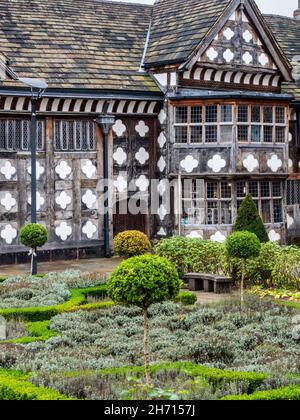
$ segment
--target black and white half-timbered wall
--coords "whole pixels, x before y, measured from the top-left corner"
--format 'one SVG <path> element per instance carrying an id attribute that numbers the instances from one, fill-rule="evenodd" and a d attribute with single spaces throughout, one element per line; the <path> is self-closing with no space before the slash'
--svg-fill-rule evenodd
<path id="1" fill-rule="evenodd" d="M 114 116 L 115 121 L 109 131 L 110 215 L 110 236 L 127 229 L 140 229 L 155 239 L 177 234 L 223 242 L 230 232 L 240 204 L 247 193 L 251 194 L 267 227 L 270 239 L 283 243 L 300 241 L 300 5 L 293 18 L 261 14 L 253 0 L 157 0 L 153 6 L 93 0 L 26 0 L 0 1 L 0 263 L 22 261 L 27 255 L 18 238 L 19 229 L 30 220 L 31 207 L 30 120 L 30 92 L 18 81 L 18 77 L 32 77 L 45 80 L 49 86 L 37 109 L 37 186 L 38 222 L 48 227 L 50 236 L 42 254 L 44 259 L 102 255 L 104 243 L 103 226 L 104 181 L 103 176 L 103 128 L 98 118 L 105 112 Z"/>

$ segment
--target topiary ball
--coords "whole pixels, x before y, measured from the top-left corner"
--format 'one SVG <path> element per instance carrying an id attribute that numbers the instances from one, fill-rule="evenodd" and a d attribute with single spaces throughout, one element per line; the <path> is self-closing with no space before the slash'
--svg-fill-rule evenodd
<path id="1" fill-rule="evenodd" d="M 108 293 L 112 300 L 118 303 L 130 305 L 134 305 L 145 308 L 154 303 L 158 303 L 167 300 L 172 300 L 177 296 L 180 290 L 181 284 L 176 268 L 167 260 L 158 256 L 152 255 L 144 255 L 131 258 L 121 263 L 114 271 L 111 275 L 107 283 Z"/>
<path id="2" fill-rule="evenodd" d="M 48 233 L 47 229 L 43 226 L 39 224 L 28 224 L 21 229 L 20 234 L 20 242 L 25 246 L 32 248 L 41 247 L 47 242 L 48 238 Z"/>
<path id="3" fill-rule="evenodd" d="M 145 254 L 151 251 L 151 244 L 147 236 L 143 233 L 139 231 L 131 230 L 133 231 L 125 231 L 117 235 L 114 239 L 114 249 L 116 254 L 122 257 L 130 258 L 136 256 Z"/>
<path id="4" fill-rule="evenodd" d="M 254 258 L 259 256 L 261 249 L 261 244 L 257 236 L 251 232 L 245 231 L 240 232 L 236 232 L 232 234 L 227 238 L 226 245 L 227 253 L 230 257 L 242 259 Z"/>

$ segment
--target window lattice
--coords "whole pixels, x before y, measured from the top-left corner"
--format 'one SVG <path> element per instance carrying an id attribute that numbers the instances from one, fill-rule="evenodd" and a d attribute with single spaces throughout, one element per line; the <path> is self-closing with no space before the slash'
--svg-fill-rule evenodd
<path id="1" fill-rule="evenodd" d="M 55 123 L 55 149 L 61 151 L 84 151 L 95 150 L 95 133 L 94 124 L 92 121 L 66 120 L 57 120 Z"/>
<path id="2" fill-rule="evenodd" d="M 29 151 L 31 146 L 31 120 L 13 119 L 0 119 L 0 149 L 10 151 Z M 37 150 L 43 151 L 45 147 L 45 124 L 43 120 L 39 120 L 37 123 L 37 127 L 36 132 Z"/>

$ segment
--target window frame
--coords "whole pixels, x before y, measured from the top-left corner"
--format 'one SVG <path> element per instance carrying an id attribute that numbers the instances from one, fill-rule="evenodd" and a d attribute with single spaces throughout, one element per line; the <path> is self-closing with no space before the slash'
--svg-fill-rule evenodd
<path id="1" fill-rule="evenodd" d="M 31 123 L 30 119 L 24 118 L 10 118 L 0 117 L 0 136 L 4 135 L 4 138 L 0 140 L 0 150 L 6 152 L 30 152 L 31 148 Z M 37 119 L 36 134 L 36 146 L 38 152 L 45 152 L 45 119 Z M 18 130 L 16 126 L 20 123 L 20 136 L 18 139 L 17 132 Z M 25 130 L 27 130 L 27 136 L 25 136 Z M 11 138 L 11 146 L 9 142 Z M 5 147 L 1 147 L 2 144 Z"/>
<path id="2" fill-rule="evenodd" d="M 54 148 L 55 152 L 96 152 L 95 125 L 93 121 L 88 119 L 56 118 L 54 121 Z M 63 135 L 64 124 L 66 127 L 66 134 L 67 138 L 65 142 Z M 86 147 L 83 147 L 84 137 L 84 131 L 86 131 Z M 70 145 L 70 132 L 72 132 L 72 148 Z M 77 131 L 79 127 L 79 132 Z M 81 145 L 78 147 L 79 143 Z"/>

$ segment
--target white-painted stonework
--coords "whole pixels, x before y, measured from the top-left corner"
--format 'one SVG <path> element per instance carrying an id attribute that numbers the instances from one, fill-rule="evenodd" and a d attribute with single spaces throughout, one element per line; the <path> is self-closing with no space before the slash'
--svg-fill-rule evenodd
<path id="1" fill-rule="evenodd" d="M 117 119 L 115 123 L 112 128 L 116 135 L 119 137 L 123 136 L 123 135 L 126 131 L 126 127 L 122 120 L 121 119 Z"/>
<path id="2" fill-rule="evenodd" d="M 275 154 L 273 154 L 270 159 L 267 160 L 267 164 L 270 169 L 275 173 L 276 172 L 282 167 L 283 163 L 281 159 Z"/>
<path id="3" fill-rule="evenodd" d="M 136 181 L 136 185 L 139 189 L 142 192 L 146 192 L 148 189 L 150 184 L 149 180 L 145 175 L 141 175 Z"/>
<path id="4" fill-rule="evenodd" d="M 252 33 L 248 30 L 247 30 L 243 32 L 243 38 L 248 44 L 253 38 L 253 37 Z"/>
<path id="5" fill-rule="evenodd" d="M 9 212 L 17 205 L 17 201 L 16 200 L 12 195 L 10 192 L 5 192 L 3 197 L 1 198 L 0 203 L 2 207 L 4 207 L 5 210 Z"/>
<path id="6" fill-rule="evenodd" d="M 161 109 L 161 110 L 158 116 L 158 119 L 161 125 L 162 125 L 166 122 L 167 116 L 167 115 L 164 109 Z"/>
<path id="7" fill-rule="evenodd" d="M 16 238 L 17 236 L 17 231 L 11 224 L 7 224 L 1 231 L 0 235 L 2 239 L 7 243 L 5 244 L 11 245 Z"/>
<path id="8" fill-rule="evenodd" d="M 141 164 L 143 165 L 148 161 L 150 156 L 146 149 L 142 147 L 139 150 L 135 155 L 136 160 Z"/>
<path id="9" fill-rule="evenodd" d="M 86 206 L 88 209 L 92 209 L 98 207 L 96 206 L 97 202 L 97 197 L 95 193 L 91 190 L 90 189 L 85 192 L 85 193 L 82 197 L 82 201 Z"/>
<path id="10" fill-rule="evenodd" d="M 158 236 L 166 236 L 167 234 L 165 229 L 161 227 L 159 231 L 157 233 Z"/>
<path id="11" fill-rule="evenodd" d="M 191 173 L 198 167 L 199 163 L 193 156 L 189 155 L 185 157 L 185 159 L 180 162 L 180 166 L 188 173 Z"/>
<path id="12" fill-rule="evenodd" d="M 55 233 L 62 241 L 66 241 L 72 234 L 72 227 L 66 222 L 60 222 L 60 223 L 55 229 Z"/>
<path id="13" fill-rule="evenodd" d="M 36 208 L 39 212 L 44 205 L 46 201 L 43 195 L 38 191 L 37 190 L 36 197 Z M 31 194 L 29 194 L 27 200 L 28 204 L 31 205 Z"/>
<path id="14" fill-rule="evenodd" d="M 38 181 L 45 172 L 45 170 L 44 166 L 42 166 L 38 161 L 36 164 L 36 178 Z M 30 176 L 31 176 L 31 165 L 30 163 L 27 167 L 27 171 Z"/>
<path id="15" fill-rule="evenodd" d="M 120 166 L 125 162 L 127 158 L 127 152 L 126 154 L 122 147 L 118 147 L 113 155 L 113 158 Z"/>
<path id="16" fill-rule="evenodd" d="M 289 229 L 293 226 L 294 222 L 294 218 L 292 217 L 288 214 L 287 215 L 287 228 Z"/>
<path id="17" fill-rule="evenodd" d="M 203 239 L 203 236 L 197 231 L 191 231 L 190 233 L 186 235 L 188 238 L 197 239 Z"/>
<path id="18" fill-rule="evenodd" d="M 95 235 L 97 232 L 97 227 L 93 222 L 89 221 L 87 221 L 85 225 L 82 228 L 82 233 L 86 235 L 88 239 L 93 239 Z"/>
<path id="19" fill-rule="evenodd" d="M 56 202 L 60 207 L 61 209 L 65 210 L 72 202 L 72 197 L 65 192 L 66 191 L 62 191 L 56 198 Z"/>
<path id="20" fill-rule="evenodd" d="M 216 49 L 212 47 L 211 47 L 207 50 L 207 54 L 206 52 L 208 59 L 209 57 L 209 60 L 213 61 L 218 57 L 218 53 Z"/>
<path id="21" fill-rule="evenodd" d="M 164 171 L 166 167 L 166 162 L 164 158 L 163 157 L 162 155 L 158 161 L 157 165 L 159 170 L 160 170 L 161 173 L 164 172 Z"/>
<path id="22" fill-rule="evenodd" d="M 160 180 L 159 184 L 158 182 L 157 190 L 160 196 L 163 196 L 166 191 L 167 186 L 166 185 L 167 180 Z"/>
<path id="23" fill-rule="evenodd" d="M 138 125 L 136 125 L 135 129 L 137 133 L 138 133 L 140 137 L 145 137 L 147 133 L 148 134 L 150 130 L 149 126 L 146 125 L 144 121 L 139 121 Z"/>
<path id="24" fill-rule="evenodd" d="M 232 62 L 233 58 L 234 58 L 234 54 L 231 49 L 230 50 L 229 48 L 224 51 L 223 56 L 224 60 L 228 63 Z"/>
<path id="25" fill-rule="evenodd" d="M 250 65 L 253 61 L 253 56 L 249 53 L 251 52 L 247 51 L 243 54 L 243 58 L 242 56 L 244 62 L 246 65 Z"/>
<path id="26" fill-rule="evenodd" d="M 255 171 L 259 167 L 259 163 L 257 159 L 255 158 L 253 154 L 249 154 L 243 161 L 243 165 L 247 170 L 247 171 L 251 173 Z"/>
<path id="27" fill-rule="evenodd" d="M 219 173 L 222 169 L 226 167 L 226 161 L 218 154 L 217 154 L 213 156 L 213 158 L 208 161 L 207 166 L 215 173 Z"/>
<path id="28" fill-rule="evenodd" d="M 161 132 L 158 138 L 158 143 L 161 149 L 164 147 L 167 141 L 167 140 L 163 132 Z"/>
<path id="29" fill-rule="evenodd" d="M 58 173 L 58 175 L 62 180 L 67 179 L 70 175 L 72 171 L 72 169 L 66 161 L 63 160 L 56 166 L 55 171 L 57 175 Z"/>
<path id="30" fill-rule="evenodd" d="M 82 160 L 81 163 L 81 169 L 83 173 L 88 179 L 92 179 L 96 176 L 97 172 L 97 168 L 96 167 L 91 160 Z"/>
<path id="31" fill-rule="evenodd" d="M 16 167 L 12 165 L 10 161 L 2 161 L 4 160 L 0 161 L 0 173 L 4 176 L 7 181 L 13 180 L 17 172 Z"/>
<path id="32" fill-rule="evenodd" d="M 127 189 L 127 182 L 123 175 L 119 175 L 115 181 L 114 180 L 114 185 L 118 192 L 122 193 L 126 191 Z"/>
<path id="33" fill-rule="evenodd" d="M 231 28 L 227 27 L 223 32 L 224 37 L 229 41 L 230 40 L 234 37 L 234 33 Z"/>
<path id="34" fill-rule="evenodd" d="M 210 239 L 215 242 L 224 243 L 226 240 L 226 236 L 219 231 L 216 232 L 216 233 L 212 235 Z"/>
<path id="35" fill-rule="evenodd" d="M 281 235 L 274 230 L 271 230 L 269 233 L 269 237 L 270 241 L 276 242 L 280 241 L 281 237 Z"/>
<path id="36" fill-rule="evenodd" d="M 266 66 L 269 62 L 268 56 L 264 53 L 263 53 L 259 55 L 258 59 L 259 63 L 263 66 Z"/>
<path id="37" fill-rule="evenodd" d="M 160 220 L 164 220 L 164 219 L 167 214 L 167 210 L 163 204 L 161 204 L 157 212 L 158 216 L 159 214 Z"/>

